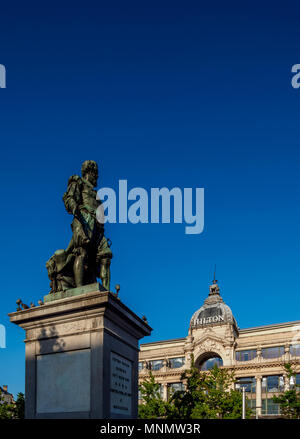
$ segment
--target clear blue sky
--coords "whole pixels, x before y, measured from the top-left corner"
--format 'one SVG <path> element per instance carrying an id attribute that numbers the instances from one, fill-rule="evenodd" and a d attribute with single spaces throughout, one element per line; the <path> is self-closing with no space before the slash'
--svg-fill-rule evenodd
<path id="1" fill-rule="evenodd" d="M 9 322 L 7 314 L 16 309 L 15 300 L 20 297 L 27 303 L 35 302 L 49 292 L 45 263 L 57 248 L 66 247 L 71 236 L 70 224 L 72 219 L 65 211 L 62 199 L 69 176 L 80 171 L 82 160 L 93 159 L 100 164 L 100 186 L 118 187 L 118 179 L 128 179 L 128 187 L 205 187 L 205 229 L 201 235 L 186 235 L 182 224 L 107 225 L 106 231 L 113 243 L 112 284 L 121 283 L 120 298 L 141 317 L 145 313 L 154 331 L 144 342 L 186 336 L 190 318 L 206 297 L 215 264 L 223 298 L 232 309 L 240 328 L 299 320 L 300 131 L 300 91 L 291 87 L 291 66 L 300 62 L 299 4 L 295 2 L 235 2 L 165 1 L 137 2 L 129 1 L 45 2 L 6 2 L 1 5 L 0 24 L 0 62 L 7 68 L 7 89 L 0 89 L 1 195 L 0 240 L 1 293 L 0 322 L 7 327 L 7 349 L 0 349 L 0 385 L 7 384 L 12 392 L 24 391 L 24 331 Z"/>

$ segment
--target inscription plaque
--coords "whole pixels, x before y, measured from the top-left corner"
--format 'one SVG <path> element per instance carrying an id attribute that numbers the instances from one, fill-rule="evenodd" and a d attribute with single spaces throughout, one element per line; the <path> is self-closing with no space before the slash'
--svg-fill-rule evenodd
<path id="1" fill-rule="evenodd" d="M 111 414 L 121 414 L 131 416 L 132 412 L 132 395 L 131 391 L 132 387 L 132 363 L 128 360 L 121 356 L 111 351 L 111 367 L 110 404 Z"/>

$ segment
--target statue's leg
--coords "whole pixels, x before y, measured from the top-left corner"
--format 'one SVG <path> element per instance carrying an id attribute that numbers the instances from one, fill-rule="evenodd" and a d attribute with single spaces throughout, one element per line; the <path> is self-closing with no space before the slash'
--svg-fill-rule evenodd
<path id="1" fill-rule="evenodd" d="M 57 278 L 57 272 L 56 263 L 54 255 L 47 261 L 46 266 L 48 272 L 48 276 L 50 280 L 50 293 L 54 293 L 58 291 Z"/>
<path id="2" fill-rule="evenodd" d="M 100 278 L 102 282 L 103 287 L 108 291 L 110 291 L 110 265 L 111 259 L 109 258 L 105 258 L 101 260 L 100 271 Z"/>
<path id="3" fill-rule="evenodd" d="M 112 253 L 107 241 L 104 235 L 98 247 L 96 260 L 97 270 L 97 274 L 100 278 L 102 282 L 103 287 L 107 290 L 109 291 L 110 289 L 110 264 L 112 256 Z"/>
<path id="4" fill-rule="evenodd" d="M 76 286 L 76 287 L 85 285 L 84 284 L 85 267 L 86 251 L 86 250 L 82 248 L 80 250 L 80 254 L 75 258 L 74 267 L 74 275 Z"/>
<path id="5" fill-rule="evenodd" d="M 87 251 L 83 243 L 86 238 L 81 224 L 75 217 L 72 224 L 73 235 L 70 243 L 68 248 L 73 248 L 73 254 L 75 254 L 75 259 L 73 268 L 74 270 L 74 276 L 76 287 L 85 285 L 86 259 Z"/>

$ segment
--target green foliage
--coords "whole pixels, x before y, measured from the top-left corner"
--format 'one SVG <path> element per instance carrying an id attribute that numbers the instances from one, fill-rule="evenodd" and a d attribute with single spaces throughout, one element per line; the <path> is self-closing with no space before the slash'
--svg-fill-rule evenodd
<path id="1" fill-rule="evenodd" d="M 24 419 L 24 411 L 25 407 L 24 394 L 22 393 L 18 393 L 16 401 L 10 404 L 6 402 L 3 402 L 3 399 L 0 394 L 0 406 L 0 419 Z"/>
<path id="2" fill-rule="evenodd" d="M 19 419 L 24 419 L 25 415 L 25 401 L 24 394 L 20 392 L 21 393 L 18 393 L 16 402 L 15 403 L 15 410 L 16 418 Z"/>
<path id="3" fill-rule="evenodd" d="M 13 413 L 14 413 L 13 406 L 12 404 L 9 404 L 5 402 L 0 402 L 0 419 L 12 419 L 14 418 Z"/>
<path id="4" fill-rule="evenodd" d="M 172 408 L 172 417 L 180 419 L 232 419 L 241 418 L 242 414 L 242 397 L 241 392 L 232 389 L 235 381 L 233 372 L 224 369 L 220 369 L 216 366 L 207 372 L 201 372 L 193 364 L 191 368 L 182 374 L 181 380 L 185 382 L 185 392 L 176 392 L 169 401 Z M 247 417 L 251 415 L 251 410 L 247 410 Z"/>
<path id="5" fill-rule="evenodd" d="M 300 419 L 300 385 L 295 384 L 294 388 L 281 393 L 280 395 L 272 397 L 274 402 L 280 405 L 280 410 L 283 416 L 289 419 Z M 291 377 L 296 377 L 296 372 L 294 371 L 289 363 L 284 365 L 288 379 L 290 380 Z"/>
<path id="6" fill-rule="evenodd" d="M 182 373 L 181 379 L 185 384 L 185 390 L 177 391 L 169 397 L 169 401 L 163 401 L 159 393 L 159 384 L 155 383 L 154 376 L 150 373 L 149 379 L 143 382 L 140 387 L 144 402 L 139 408 L 139 418 L 154 418 L 163 417 L 169 419 L 236 419 L 242 417 L 242 396 L 241 392 L 232 389 L 235 381 L 233 372 L 224 369 L 220 369 L 216 366 L 208 372 L 199 371 L 193 364 L 191 368 Z M 250 417 L 251 409 L 246 409 L 246 417 Z"/>
<path id="7" fill-rule="evenodd" d="M 158 383 L 157 384 L 150 370 L 149 378 L 144 381 L 139 387 L 140 392 L 141 392 L 144 403 L 140 405 L 138 410 L 139 418 L 146 419 L 160 418 L 166 416 L 166 404 L 163 400 L 160 395 L 159 388 L 160 387 Z"/>

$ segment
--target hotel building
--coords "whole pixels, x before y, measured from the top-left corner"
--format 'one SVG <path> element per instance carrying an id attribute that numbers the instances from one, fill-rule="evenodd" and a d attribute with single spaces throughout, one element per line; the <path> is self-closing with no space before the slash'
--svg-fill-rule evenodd
<path id="1" fill-rule="evenodd" d="M 236 380 L 249 382 L 245 384 L 248 403 L 256 417 L 268 417 L 280 415 L 280 407 L 271 400 L 273 396 L 300 383 L 300 321 L 275 324 L 244 329 L 239 328 L 230 308 L 223 302 L 217 282 L 214 280 L 203 306 L 193 314 L 190 323 L 187 337 L 141 344 L 139 358 L 139 383 L 148 378 L 150 369 L 160 386 L 162 398 L 167 399 L 171 392 L 181 389 L 185 386 L 180 380 L 182 372 L 191 367 L 191 359 L 193 355 L 195 365 L 202 371 L 208 370 L 214 365 L 234 371 Z M 288 379 L 285 373 L 284 364 L 289 362 L 297 373 L 296 378 Z M 236 388 L 240 388 L 242 384 L 235 384 Z"/>

